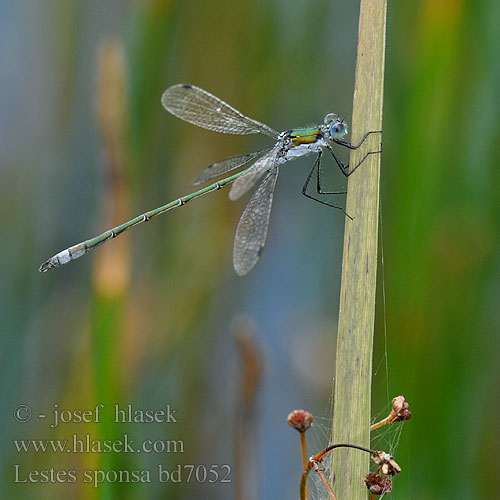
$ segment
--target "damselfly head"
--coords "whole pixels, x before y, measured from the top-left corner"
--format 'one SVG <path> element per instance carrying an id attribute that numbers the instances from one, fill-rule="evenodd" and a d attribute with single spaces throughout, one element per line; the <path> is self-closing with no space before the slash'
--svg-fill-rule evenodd
<path id="1" fill-rule="evenodd" d="M 326 135 L 331 139 L 340 139 L 348 133 L 347 125 L 336 113 L 331 113 L 325 116 L 324 122 L 326 126 Z"/>

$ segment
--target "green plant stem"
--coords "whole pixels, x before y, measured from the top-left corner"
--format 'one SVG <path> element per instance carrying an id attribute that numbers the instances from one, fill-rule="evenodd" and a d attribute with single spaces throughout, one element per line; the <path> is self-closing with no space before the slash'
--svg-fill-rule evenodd
<path id="1" fill-rule="evenodd" d="M 349 178 L 346 210 L 355 220 L 346 220 L 337 344 L 333 430 L 333 440 L 369 447 L 370 437 L 369 429 L 373 337 L 375 306 L 378 222 L 380 162 L 381 154 L 371 154 L 356 172 Z M 383 81 L 384 71 L 386 13 L 387 0 L 361 0 L 352 126 L 354 145 L 368 131 L 382 130 Z M 349 450 L 339 450 L 333 469 L 335 481 L 333 488 L 338 499 L 345 500 L 366 498 L 366 488 L 362 480 L 369 470 L 369 457 Z M 381 134 L 371 134 L 367 145 L 351 153 L 350 164 L 355 165 L 368 150 L 373 151 L 380 148 Z"/>

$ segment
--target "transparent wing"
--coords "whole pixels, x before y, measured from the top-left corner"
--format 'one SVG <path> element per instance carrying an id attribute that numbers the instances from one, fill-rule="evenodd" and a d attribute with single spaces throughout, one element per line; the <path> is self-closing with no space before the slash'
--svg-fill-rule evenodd
<path id="1" fill-rule="evenodd" d="M 268 153 L 263 156 L 247 169 L 247 171 L 235 180 L 232 185 L 229 194 L 229 198 L 233 201 L 238 199 L 250 190 L 263 175 L 272 168 L 281 145 L 278 143 L 277 145 L 268 151 Z"/>
<path id="2" fill-rule="evenodd" d="M 241 276 L 247 274 L 255 265 L 260 257 L 266 241 L 274 191 L 279 172 L 279 168 L 277 165 L 271 169 L 251 198 L 244 211 L 239 221 L 235 237 L 233 251 L 233 263 L 236 273 Z"/>
<path id="3" fill-rule="evenodd" d="M 276 131 L 264 124 L 245 116 L 228 104 L 203 89 L 187 84 L 179 84 L 167 88 L 162 96 L 161 101 L 166 110 L 181 119 L 203 128 L 227 134 L 245 134 L 262 133 L 275 139 L 279 136 Z"/>
<path id="4" fill-rule="evenodd" d="M 269 152 L 272 148 L 268 148 L 252 153 L 233 156 L 211 164 L 193 181 L 194 185 L 200 184 L 238 168 Z"/>

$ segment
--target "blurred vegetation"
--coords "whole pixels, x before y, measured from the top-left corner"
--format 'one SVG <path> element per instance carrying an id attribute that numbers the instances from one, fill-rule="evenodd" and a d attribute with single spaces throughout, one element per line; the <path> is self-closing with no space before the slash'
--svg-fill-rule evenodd
<path id="1" fill-rule="evenodd" d="M 190 191 L 190 182 L 209 162 L 267 145 L 267 138 L 226 136 L 198 129 L 169 116 L 160 105 L 161 92 L 172 83 L 190 82 L 205 88 L 245 113 L 279 130 L 321 121 L 327 112 L 337 111 L 350 121 L 357 29 L 357 2 L 314 0 L 308 2 L 132 0 L 117 2 L 43 0 L 38 2 L 5 1 L 0 4 L 0 96 L 2 277 L 0 281 L 2 446 L 1 498 L 84 499 L 234 498 L 231 484 L 159 483 L 154 474 L 149 484 L 107 483 L 96 489 L 84 484 L 14 484 L 14 463 L 26 474 L 30 469 L 151 469 L 187 464 L 234 464 L 233 437 L 239 398 L 240 356 L 230 328 L 234 315 L 243 311 L 253 317 L 263 370 L 255 405 L 254 448 L 248 455 L 249 468 L 257 467 L 259 498 L 296 498 L 301 469 L 297 441 L 284 420 L 291 409 L 303 407 L 321 416 L 329 413 L 344 220 L 340 214 L 303 198 L 299 193 L 311 158 L 283 167 L 278 184 L 267 247 L 256 269 L 247 277 L 238 279 L 231 267 L 232 238 L 244 202 L 230 203 L 223 190 L 130 232 L 67 267 L 42 275 L 35 270 L 46 257 L 107 227 Z M 373 410 L 385 414 L 393 395 L 405 394 L 414 416 L 404 427 L 395 454 L 404 471 L 395 480 L 393 498 L 494 498 L 500 443 L 497 420 L 500 408 L 498 351 L 500 279 L 500 171 L 497 166 L 500 150 L 499 3 L 492 0 L 407 0 L 389 3 L 382 178 L 382 265 L 380 269 Z M 179 424 L 113 424 L 111 412 L 98 424 L 66 424 L 54 429 L 38 418 L 23 424 L 14 422 L 11 411 L 19 403 L 29 404 L 37 415 L 58 408 L 94 408 L 97 403 L 144 408 L 176 407 Z M 184 453 L 102 454 L 17 453 L 12 439 L 68 439 L 72 433 L 110 439 L 126 434 L 137 442 L 146 439 L 184 440 Z M 345 186 L 340 175 L 330 181 Z"/>

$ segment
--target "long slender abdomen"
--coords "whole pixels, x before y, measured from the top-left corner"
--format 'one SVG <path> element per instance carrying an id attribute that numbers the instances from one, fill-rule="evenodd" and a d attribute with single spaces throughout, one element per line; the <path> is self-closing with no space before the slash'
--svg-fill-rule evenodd
<path id="1" fill-rule="evenodd" d="M 70 247 L 60 252 L 49 259 L 40 266 L 39 271 L 44 272 L 63 265 L 75 260 L 109 240 L 114 238 L 123 232 L 132 227 L 143 222 L 147 222 L 151 217 L 146 214 L 143 214 L 123 224 L 104 232 L 100 235 Z M 173 204 L 169 204 L 170 208 L 177 202 L 173 202 Z"/>
<path id="2" fill-rule="evenodd" d="M 103 241 L 97 241 L 91 246 L 89 246 L 89 242 L 94 240 L 88 240 L 75 245 L 60 252 L 49 259 L 42 264 L 39 269 L 40 272 L 45 272 L 51 269 L 61 266 L 79 258 L 106 241 L 116 236 L 116 234 L 113 230 L 109 230 L 98 237 L 94 239 L 100 238 Z"/>
<path id="3" fill-rule="evenodd" d="M 139 224 L 149 221 L 154 217 L 177 207 L 185 205 L 191 200 L 213 191 L 218 190 L 232 182 L 249 169 L 245 169 L 231 176 L 225 178 L 195 192 L 177 199 L 158 208 L 151 210 L 105 232 L 100 235 L 63 250 L 46 261 L 40 266 L 39 271 L 44 272 L 57 267 L 61 266 L 79 258 L 109 240 L 114 238 L 125 231 Z"/>

